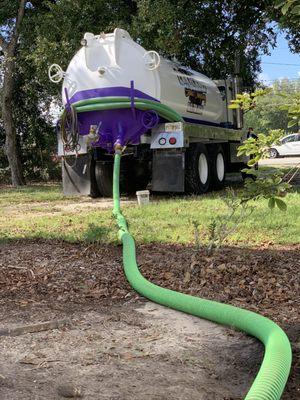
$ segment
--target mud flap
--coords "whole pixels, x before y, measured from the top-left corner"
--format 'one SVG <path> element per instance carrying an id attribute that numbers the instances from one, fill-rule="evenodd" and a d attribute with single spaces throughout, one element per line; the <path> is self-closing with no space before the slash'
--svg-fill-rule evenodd
<path id="1" fill-rule="evenodd" d="M 91 162 L 89 154 L 84 154 L 77 157 L 73 156 L 64 157 L 62 160 L 62 173 L 63 191 L 64 195 L 91 195 L 91 181 L 90 166 Z"/>
<path id="2" fill-rule="evenodd" d="M 185 188 L 184 183 L 185 161 L 185 153 L 181 151 L 176 152 L 170 151 L 159 150 L 154 152 L 153 156 L 152 173 L 152 190 L 160 192 L 184 192 Z"/>

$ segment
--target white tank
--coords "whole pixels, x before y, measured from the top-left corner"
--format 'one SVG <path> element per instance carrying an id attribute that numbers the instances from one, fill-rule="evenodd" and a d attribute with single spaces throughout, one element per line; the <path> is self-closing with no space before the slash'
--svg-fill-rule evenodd
<path id="1" fill-rule="evenodd" d="M 82 48 L 78 51 L 69 64 L 64 78 L 62 94 L 64 105 L 67 101 L 67 97 L 71 103 L 90 98 L 108 96 L 130 96 L 131 81 L 133 81 L 136 97 L 152 98 L 176 110 L 185 120 L 218 125 L 222 122 L 224 103 L 218 88 L 215 83 L 204 75 L 181 66 L 177 63 L 162 58 L 154 51 L 148 51 L 132 40 L 128 32 L 121 29 L 115 29 L 113 33 L 96 35 L 86 33 L 82 42 Z"/>

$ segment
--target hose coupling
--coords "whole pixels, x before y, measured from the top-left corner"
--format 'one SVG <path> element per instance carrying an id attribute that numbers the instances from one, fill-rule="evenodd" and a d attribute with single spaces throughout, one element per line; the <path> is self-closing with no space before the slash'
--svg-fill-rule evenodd
<path id="1" fill-rule="evenodd" d="M 114 147 L 115 153 L 116 154 L 122 154 L 123 150 L 123 146 L 119 143 L 116 143 Z"/>

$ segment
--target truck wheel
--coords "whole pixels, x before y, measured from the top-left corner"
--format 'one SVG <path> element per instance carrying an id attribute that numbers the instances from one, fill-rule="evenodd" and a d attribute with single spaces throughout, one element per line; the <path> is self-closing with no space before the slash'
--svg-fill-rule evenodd
<path id="1" fill-rule="evenodd" d="M 206 193 L 209 189 L 211 177 L 211 171 L 207 149 L 205 145 L 201 144 L 197 144 L 189 148 L 186 152 L 186 158 L 185 181 L 185 187 L 187 193 L 192 193 L 197 194 Z"/>
<path id="2" fill-rule="evenodd" d="M 98 189 L 100 193 L 103 197 L 112 197 L 112 193 L 113 171 L 113 162 L 97 161 L 95 165 L 95 177 L 97 184 Z"/>
<path id="3" fill-rule="evenodd" d="M 224 186 L 226 169 L 225 156 L 222 146 L 217 146 L 212 155 L 212 178 L 211 180 L 212 184 L 212 188 L 216 190 L 222 189 Z"/>
<path id="4" fill-rule="evenodd" d="M 96 198 L 101 197 L 101 194 L 98 187 L 95 174 L 96 172 L 96 162 L 94 158 L 92 157 L 90 164 L 90 178 L 91 182 L 90 187 L 90 197 L 92 198 Z"/>

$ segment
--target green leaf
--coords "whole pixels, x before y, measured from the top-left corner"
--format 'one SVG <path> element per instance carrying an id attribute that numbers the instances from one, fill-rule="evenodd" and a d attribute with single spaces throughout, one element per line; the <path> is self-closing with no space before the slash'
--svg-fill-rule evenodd
<path id="1" fill-rule="evenodd" d="M 283 15 L 285 15 L 290 7 L 291 6 L 291 2 L 286 2 L 284 6 L 282 7 L 281 11 Z"/>
<path id="2" fill-rule="evenodd" d="M 300 5 L 295 6 L 293 9 L 292 7 L 291 13 L 300 15 Z"/>
<path id="3" fill-rule="evenodd" d="M 287 210 L 287 206 L 285 202 L 282 200 L 278 198 L 275 198 L 275 201 L 277 206 L 281 211 L 285 211 Z"/>
<path id="4" fill-rule="evenodd" d="M 257 162 L 256 159 L 253 159 L 249 160 L 247 164 L 250 166 L 254 166 L 256 163 Z"/>
<path id="5" fill-rule="evenodd" d="M 286 0 L 276 0 L 275 7 L 277 9 L 282 7 L 286 2 Z"/>
<path id="6" fill-rule="evenodd" d="M 275 199 L 276 198 L 272 197 L 269 199 L 268 206 L 271 210 L 272 209 L 275 207 Z"/>
<path id="7" fill-rule="evenodd" d="M 238 104 L 232 104 L 227 107 L 230 109 L 239 109 L 240 107 L 240 105 Z"/>
<path id="8" fill-rule="evenodd" d="M 297 124 L 297 120 L 293 120 L 293 119 L 289 121 L 288 124 L 288 128 L 295 126 Z"/>
<path id="9" fill-rule="evenodd" d="M 248 169 L 244 169 L 243 172 L 245 172 L 245 173 L 253 176 L 257 176 L 259 175 L 259 171 L 251 168 L 246 168 Z"/>

